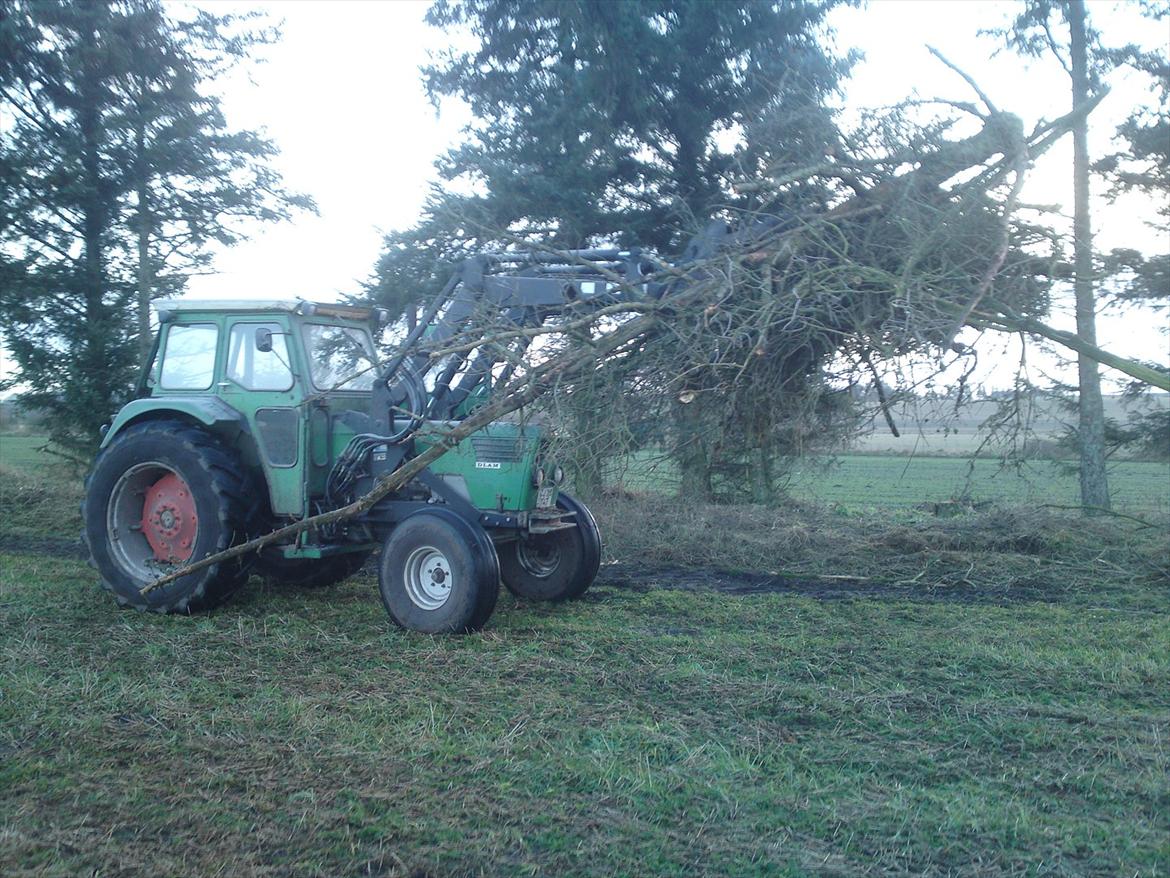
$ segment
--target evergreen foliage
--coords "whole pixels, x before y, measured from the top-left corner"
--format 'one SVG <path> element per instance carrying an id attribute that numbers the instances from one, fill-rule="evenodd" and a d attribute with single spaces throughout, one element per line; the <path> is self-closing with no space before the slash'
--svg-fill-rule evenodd
<path id="1" fill-rule="evenodd" d="M 126 398 L 149 337 L 149 302 L 153 297 L 181 292 L 188 274 L 208 264 L 210 244 L 232 245 L 242 238 L 241 220 L 280 221 L 296 208 L 313 208 L 310 199 L 287 192 L 269 162 L 276 148 L 256 132 L 231 130 L 208 86 L 214 77 L 275 37 L 271 30 L 250 30 L 239 17 L 196 12 L 184 20 L 173 19 L 158 0 L 107 0 L 84 3 L 0 0 L 0 327 L 19 370 L 7 386 L 23 386 L 22 402 L 45 412 L 53 439 L 80 448 L 94 443 L 101 425 Z"/>
<path id="2" fill-rule="evenodd" d="M 1125 193 L 1136 193 L 1147 197 L 1157 216 L 1149 218 L 1149 224 L 1163 234 L 1163 242 L 1170 233 L 1170 57 L 1165 48 L 1146 50 L 1131 45 L 1108 51 L 1106 55 L 1114 66 L 1135 72 L 1151 85 L 1156 101 L 1153 105 L 1136 107 L 1117 129 L 1117 138 L 1122 148 L 1096 162 L 1095 170 L 1103 174 L 1111 185 L 1111 196 L 1116 197 Z M 1120 300 L 1140 302 L 1160 309 L 1170 307 L 1170 253 L 1144 254 L 1127 249 L 1113 251 L 1106 260 L 1105 267 L 1108 274 L 1121 276 Z M 1143 6 L 1143 13 L 1155 23 L 1170 19 L 1170 8 L 1151 5 Z"/>
<path id="3" fill-rule="evenodd" d="M 419 271 L 426 263 L 449 262 L 466 251 L 509 242 L 509 235 L 564 248 L 603 242 L 650 247 L 670 256 L 710 217 L 731 206 L 750 206 L 728 184 L 765 163 L 788 162 L 797 167 L 819 158 L 837 138 L 831 114 L 825 105 L 851 61 L 832 57 L 818 36 L 832 3 L 711 3 L 700 0 L 636 0 L 624 3 L 583 0 L 437 0 L 427 15 L 435 27 L 469 30 L 479 43 L 473 50 L 451 50 L 422 71 L 432 100 L 455 96 L 467 101 L 475 117 L 464 142 L 437 162 L 442 185 L 429 200 L 423 221 L 414 229 L 390 236 L 370 290 L 389 306 L 422 296 L 439 282 L 434 268 Z M 782 156 L 743 144 L 760 118 L 782 109 L 789 125 Z"/>
<path id="4" fill-rule="evenodd" d="M 1083 0 L 1027 0 L 1007 37 L 1009 44 L 1032 57 L 1051 56 L 1068 74 L 1073 108 L 1087 104 L 1101 89 L 1101 77 L 1108 65 L 1097 32 L 1090 24 Z M 1086 116 L 1074 127 L 1071 175 L 1073 183 L 1073 286 L 1077 336 L 1096 345 L 1096 324 L 1100 286 L 1095 264 L 1090 201 L 1090 157 L 1088 147 L 1089 120 Z M 1110 502 L 1106 464 L 1105 419 L 1098 362 L 1082 355 L 1078 359 L 1078 435 L 1080 439 L 1080 466 L 1081 500 L 1086 509 L 1109 510 Z"/>
<path id="5" fill-rule="evenodd" d="M 451 50 L 422 71 L 432 100 L 455 96 L 467 101 L 475 117 L 464 142 L 436 164 L 444 187 L 431 195 L 423 221 L 415 229 L 389 236 L 369 292 L 388 308 L 405 309 L 440 286 L 450 265 L 467 252 L 523 241 L 570 248 L 605 242 L 677 255 L 688 237 L 714 217 L 761 209 L 784 213 L 825 205 L 830 195 L 820 186 L 795 187 L 764 205 L 758 197 L 736 192 L 732 181 L 761 172 L 800 168 L 822 161 L 839 141 L 833 114 L 827 104 L 853 59 L 836 57 L 824 46 L 823 19 L 834 3 L 711 3 L 700 0 L 637 0 L 623 4 L 594 0 L 437 0 L 427 18 L 436 27 L 468 30 L 478 40 L 474 50 Z M 574 426 L 573 450 L 580 489 L 590 493 L 599 486 L 601 458 L 622 426 L 608 418 L 605 431 L 597 429 L 599 416 L 618 395 L 590 381 L 561 395 L 562 416 Z M 673 417 L 676 452 L 685 471 L 696 473 L 688 484 L 709 485 L 713 459 L 693 453 L 700 426 L 688 424 L 691 410 L 677 409 Z M 737 423 L 746 418 L 754 435 L 765 435 L 772 426 L 767 417 L 734 406 L 725 412 L 729 447 L 736 445 Z M 613 373 L 607 380 L 628 386 L 634 375 Z M 784 127 L 783 139 L 771 138 L 777 124 Z"/>
<path id="6" fill-rule="evenodd" d="M 1015 50 L 1032 57 L 1053 59 L 1066 71 L 1081 94 L 1100 93 L 1115 72 L 1122 68 L 1146 76 L 1153 87 L 1154 103 L 1135 107 L 1116 131 L 1117 150 L 1089 164 L 1087 151 L 1083 146 L 1073 168 L 1081 191 L 1075 219 L 1074 251 L 1079 251 L 1075 273 L 1079 337 L 1094 341 L 1096 312 L 1114 302 L 1164 309 L 1170 301 L 1170 253 L 1146 254 L 1131 248 L 1116 249 L 1105 255 L 1092 250 L 1088 194 L 1090 169 L 1110 183 L 1110 197 L 1137 192 L 1148 196 L 1154 208 L 1148 224 L 1165 234 L 1170 232 L 1170 65 L 1165 48 L 1145 49 L 1135 45 L 1107 46 L 1088 18 L 1082 1 L 1028 0 L 1011 29 L 1000 33 Z M 1109 509 L 1110 501 L 1104 460 L 1113 449 L 1121 446 L 1146 454 L 1169 453 L 1170 419 L 1166 412 L 1151 412 L 1127 425 L 1111 424 L 1104 415 L 1096 363 L 1081 357 L 1077 405 L 1079 424 L 1071 433 L 1081 454 L 1082 502 L 1088 507 Z M 1161 22 L 1170 14 L 1163 5 L 1144 2 L 1135 5 L 1150 22 Z M 1073 134 L 1084 142 L 1089 123 L 1086 119 Z M 1073 49 L 1080 41 L 1081 69 Z M 1154 369 L 1165 372 L 1165 364 L 1151 364 Z M 1134 385 L 1133 392 L 1142 392 L 1141 383 Z"/>
<path id="7" fill-rule="evenodd" d="M 1146 197 L 1156 206 L 1157 218 L 1148 222 L 1160 232 L 1163 243 L 1170 237 L 1170 57 L 1165 48 L 1144 51 L 1134 46 L 1127 46 L 1109 53 L 1113 63 L 1144 75 L 1152 83 L 1156 102 L 1152 107 L 1137 107 L 1118 129 L 1117 135 L 1124 148 L 1097 162 L 1096 170 L 1105 174 L 1112 184 L 1111 194 L 1136 193 Z M 1104 260 L 1104 270 L 1115 280 L 1117 298 L 1124 303 L 1137 303 L 1164 313 L 1170 308 L 1170 252 L 1144 254 L 1131 249 L 1113 250 Z M 1161 459 L 1170 458 L 1170 410 L 1149 411 L 1126 425 L 1121 432 L 1121 446 Z M 1170 17 L 1170 8 L 1144 3 L 1143 14 L 1154 22 L 1163 22 Z M 1135 386 L 1133 392 L 1141 393 L 1144 388 Z M 1157 364 L 1165 370 L 1167 363 Z"/>

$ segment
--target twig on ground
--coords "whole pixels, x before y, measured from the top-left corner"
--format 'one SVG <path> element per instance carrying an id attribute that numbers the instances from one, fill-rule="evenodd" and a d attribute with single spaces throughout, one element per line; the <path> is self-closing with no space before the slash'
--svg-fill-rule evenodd
<path id="1" fill-rule="evenodd" d="M 1088 505 L 1043 504 L 1038 508 L 1045 508 L 1082 511 L 1086 510 L 1098 513 L 1103 513 L 1114 517 L 1132 521 L 1144 528 L 1154 528 L 1156 525 L 1139 517 L 1096 506 Z"/>

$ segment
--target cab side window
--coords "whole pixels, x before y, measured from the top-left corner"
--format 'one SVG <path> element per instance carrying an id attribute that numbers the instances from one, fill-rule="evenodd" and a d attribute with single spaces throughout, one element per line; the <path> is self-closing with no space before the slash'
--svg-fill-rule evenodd
<path id="1" fill-rule="evenodd" d="M 293 383 L 285 331 L 278 323 L 235 323 L 230 331 L 227 371 L 227 377 L 247 390 L 270 391 L 282 391 L 290 389 Z"/>
<path id="2" fill-rule="evenodd" d="M 214 323 L 171 326 L 166 337 L 165 350 L 160 372 L 160 384 L 163 389 L 176 390 L 205 390 L 211 387 L 214 374 L 218 334 L 218 328 Z"/>

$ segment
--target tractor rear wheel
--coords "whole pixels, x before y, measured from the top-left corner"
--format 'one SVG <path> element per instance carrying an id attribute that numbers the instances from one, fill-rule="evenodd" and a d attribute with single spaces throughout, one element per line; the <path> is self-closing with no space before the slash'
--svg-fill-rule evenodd
<path id="1" fill-rule="evenodd" d="M 261 553 L 256 572 L 271 585 L 279 587 L 308 588 L 323 588 L 337 584 L 358 572 L 372 553 L 367 551 L 358 551 L 316 559 L 286 558 L 276 553 Z"/>
<path id="2" fill-rule="evenodd" d="M 601 540 L 599 528 L 587 507 L 571 495 L 561 493 L 557 502 L 558 508 L 574 514 L 575 528 L 532 535 L 500 547 L 500 565 L 503 582 L 512 593 L 525 599 L 558 602 L 580 597 L 590 586 L 598 573 L 601 557 Z"/>
<path id="3" fill-rule="evenodd" d="M 402 628 L 427 633 L 469 633 L 480 629 L 491 615 L 498 597 L 500 572 L 494 545 L 486 533 L 449 510 L 429 509 L 414 513 L 395 526 L 386 541 L 379 564 L 379 589 L 385 607 L 394 622 Z"/>
<path id="4" fill-rule="evenodd" d="M 246 476 L 234 456 L 206 431 L 181 421 L 159 420 L 128 426 L 99 453 L 87 478 L 82 513 L 84 532 L 93 565 L 98 569 L 103 587 L 112 592 L 120 605 L 163 613 L 192 613 L 213 607 L 230 597 L 248 578 L 252 559 L 241 557 L 212 565 L 144 595 L 139 590 L 152 581 L 188 563 L 215 554 L 247 539 L 248 524 L 254 514 L 247 499 Z"/>

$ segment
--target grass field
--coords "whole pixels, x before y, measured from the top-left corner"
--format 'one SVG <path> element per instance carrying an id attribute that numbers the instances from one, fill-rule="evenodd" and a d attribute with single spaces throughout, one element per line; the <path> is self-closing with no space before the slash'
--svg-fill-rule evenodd
<path id="1" fill-rule="evenodd" d="M 52 455 L 40 450 L 46 445 L 47 441 L 44 437 L 0 433 L 0 465 L 22 472 L 32 474 L 39 474 L 52 469 L 60 464 L 60 460 Z"/>
<path id="2" fill-rule="evenodd" d="M 657 498 L 615 498 L 598 506 L 609 559 L 585 600 L 560 607 L 525 603 L 505 595 L 485 632 L 456 639 L 401 633 L 389 624 L 368 573 L 324 591 L 273 590 L 256 581 L 216 613 L 194 618 L 149 616 L 118 610 L 66 543 L 47 554 L 30 541 L 10 540 L 0 558 L 0 875 L 458 876 L 483 875 L 1161 875 L 1170 870 L 1170 545 L 1166 531 L 1117 520 L 1085 520 L 1052 511 L 994 507 L 943 519 L 905 505 L 874 513 L 797 503 L 771 508 L 689 507 L 665 516 Z M 2 516 L 16 517 L 12 497 L 37 512 L 23 526 L 30 535 L 60 501 L 46 469 L 21 481 L 6 477 Z"/>
<path id="3" fill-rule="evenodd" d="M 1078 477 L 1064 462 L 1032 461 L 1017 467 L 1003 467 L 997 460 L 979 459 L 846 455 L 826 467 L 804 467 L 794 472 L 789 491 L 796 497 L 827 503 L 838 503 L 854 508 L 941 502 L 965 495 L 975 502 L 994 502 L 1012 504 L 1077 504 L 1079 496 Z M 1164 513 L 1170 509 L 1170 463 L 1122 461 L 1111 465 L 1109 474 L 1111 494 L 1118 510 L 1152 510 Z"/>
<path id="4" fill-rule="evenodd" d="M 783 488 L 791 498 L 860 510 L 944 502 L 959 498 L 975 503 L 1044 504 L 1071 505 L 1079 502 L 1078 474 L 1065 462 L 1038 460 L 1005 467 L 996 459 L 862 454 L 843 454 L 831 460 L 805 460 L 796 464 Z M 1110 466 L 1110 490 L 1117 510 L 1170 512 L 1170 462 L 1119 461 Z M 631 456 L 628 465 L 611 467 L 610 482 L 616 486 L 633 491 L 674 492 L 678 476 L 673 462 L 657 454 L 642 452 Z"/>

